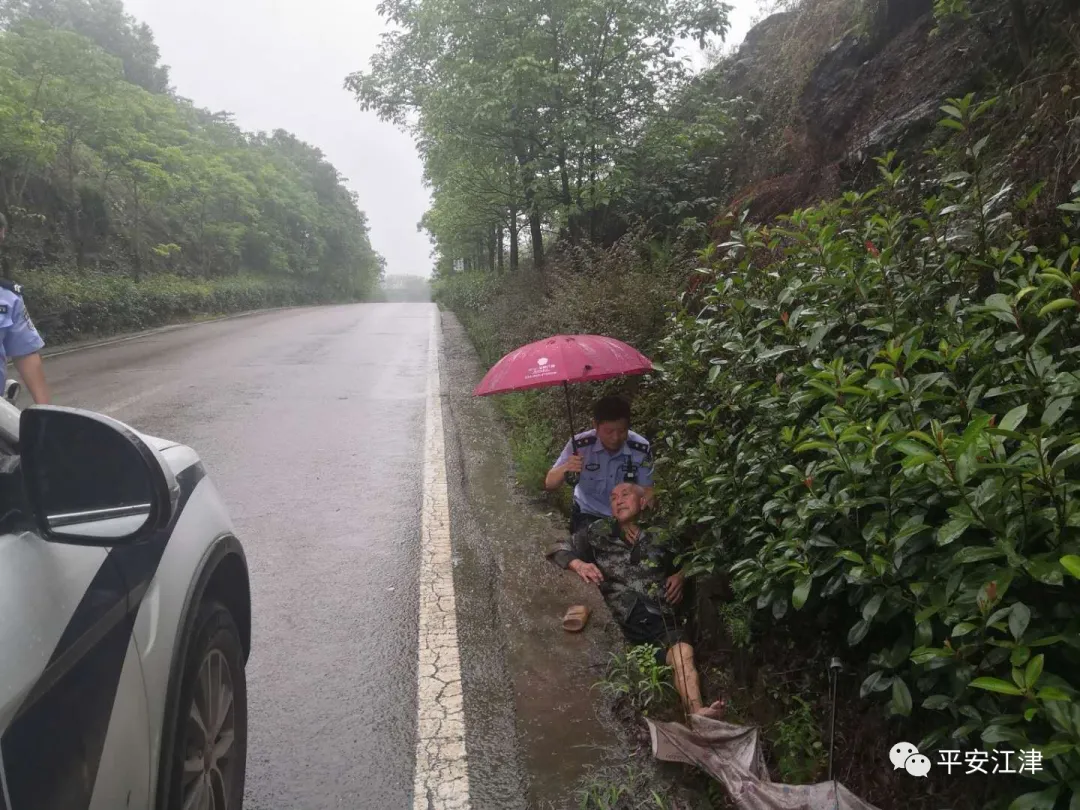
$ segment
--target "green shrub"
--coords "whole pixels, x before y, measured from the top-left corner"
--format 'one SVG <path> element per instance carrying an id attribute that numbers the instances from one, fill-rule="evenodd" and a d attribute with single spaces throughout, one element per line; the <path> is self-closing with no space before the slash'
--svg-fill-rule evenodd
<path id="1" fill-rule="evenodd" d="M 828 759 L 827 751 L 822 740 L 820 728 L 809 703 L 797 695 L 787 693 L 781 690 L 774 690 L 771 696 L 775 703 L 783 708 L 783 716 L 769 727 L 768 734 L 773 755 L 776 761 L 779 781 L 792 784 L 811 784 L 817 781 L 827 767 Z"/>
<path id="2" fill-rule="evenodd" d="M 957 132 L 939 176 L 911 179 L 888 158 L 881 160 L 882 186 L 785 217 L 772 228 L 738 223 L 728 242 L 700 256 L 711 278 L 703 295 L 687 297 L 662 348 L 663 369 L 653 393 L 667 408 L 660 440 L 662 499 L 693 544 L 685 559 L 693 573 L 728 570 L 740 600 L 779 621 L 800 610 L 840 617 L 841 637 L 866 662 L 862 696 L 886 699 L 888 712 L 931 730 L 919 747 L 1039 749 L 1044 759 L 1043 785 L 1014 806 L 1051 808 L 1054 797 L 1080 794 L 1080 587 L 1080 467 L 1080 248 L 1075 219 L 1080 200 L 1065 205 L 1060 241 L 1045 252 L 1016 223 L 1030 199 L 999 183 L 979 158 L 987 142 L 973 128 L 985 109 L 970 97 L 946 104 L 944 125 Z"/>
<path id="3" fill-rule="evenodd" d="M 166 275 L 150 276 L 138 282 L 126 277 L 103 274 L 81 274 L 57 272 L 32 272 L 21 279 L 32 318 L 48 342 L 55 344 L 86 336 L 98 336 L 138 330 L 199 317 L 278 307 L 329 302 L 337 297 L 319 288 L 297 281 L 240 276 L 217 280 L 196 280 Z"/>
<path id="4" fill-rule="evenodd" d="M 731 602 L 723 604 L 719 611 L 730 639 L 736 648 L 744 649 L 750 646 L 752 637 L 751 612 L 745 604 L 740 602 Z"/>

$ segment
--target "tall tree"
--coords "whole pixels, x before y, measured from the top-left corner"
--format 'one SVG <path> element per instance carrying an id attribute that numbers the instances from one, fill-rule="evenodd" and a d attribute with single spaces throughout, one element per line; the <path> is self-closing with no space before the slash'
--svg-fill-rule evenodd
<path id="1" fill-rule="evenodd" d="M 675 53 L 677 41 L 691 38 L 703 45 L 726 30 L 728 6 L 705 0 L 530 0 L 510 5 L 496 0 L 384 0 L 378 10 L 393 26 L 367 72 L 354 73 L 345 80 L 362 105 L 413 133 L 425 159 L 437 209 L 442 195 L 462 203 L 462 183 L 451 181 L 445 167 L 453 164 L 456 178 L 483 176 L 491 166 L 512 167 L 499 185 L 507 200 L 485 223 L 492 232 L 505 222 L 514 233 L 518 211 L 526 216 L 535 267 L 544 266 L 544 232 L 552 230 L 575 242 L 582 234 L 583 221 L 592 232 L 592 215 L 605 202 L 604 187 L 617 161 L 642 135 L 647 122 L 683 89 L 689 77 L 687 65 Z M 459 245 L 462 237 L 432 233 L 437 246 Z M 435 215 L 427 223 L 456 228 L 460 221 Z M 481 209 L 484 196 L 464 192 L 470 208 Z"/>

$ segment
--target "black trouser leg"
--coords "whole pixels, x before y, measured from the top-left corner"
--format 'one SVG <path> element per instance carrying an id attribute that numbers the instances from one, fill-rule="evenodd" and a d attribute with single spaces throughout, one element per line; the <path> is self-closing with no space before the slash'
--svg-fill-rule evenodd
<path id="1" fill-rule="evenodd" d="M 582 511 L 576 501 L 572 507 L 570 523 L 570 532 L 572 534 L 598 520 L 604 519 L 603 516 L 586 513 Z"/>

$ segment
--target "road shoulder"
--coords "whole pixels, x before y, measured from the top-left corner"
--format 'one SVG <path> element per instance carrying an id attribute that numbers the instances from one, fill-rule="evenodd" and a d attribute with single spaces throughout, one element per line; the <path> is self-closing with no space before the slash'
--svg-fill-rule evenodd
<path id="1" fill-rule="evenodd" d="M 542 551 L 565 530 L 562 522 L 525 501 L 513 483 L 507 435 L 492 402 L 470 395 L 483 373 L 466 334 L 452 313 L 442 312 L 442 382 L 455 569 L 472 808 L 505 810 L 572 806 L 575 783 L 593 766 L 625 752 L 625 739 L 593 684 L 601 677 L 610 652 L 617 649 L 619 635 L 597 593 L 545 561 Z M 588 603 L 594 612 L 584 633 L 571 635 L 561 629 L 561 618 L 567 605 Z"/>

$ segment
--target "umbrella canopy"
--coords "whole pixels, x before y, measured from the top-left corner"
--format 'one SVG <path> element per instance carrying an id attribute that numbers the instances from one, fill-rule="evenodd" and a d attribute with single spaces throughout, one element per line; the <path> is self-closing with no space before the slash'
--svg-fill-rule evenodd
<path id="1" fill-rule="evenodd" d="M 492 367 L 474 391 L 474 396 L 483 396 L 564 384 L 603 380 L 619 376 L 642 374 L 653 369 L 651 361 L 631 346 L 613 338 L 594 335 L 557 335 L 522 347 L 508 354 Z"/>

